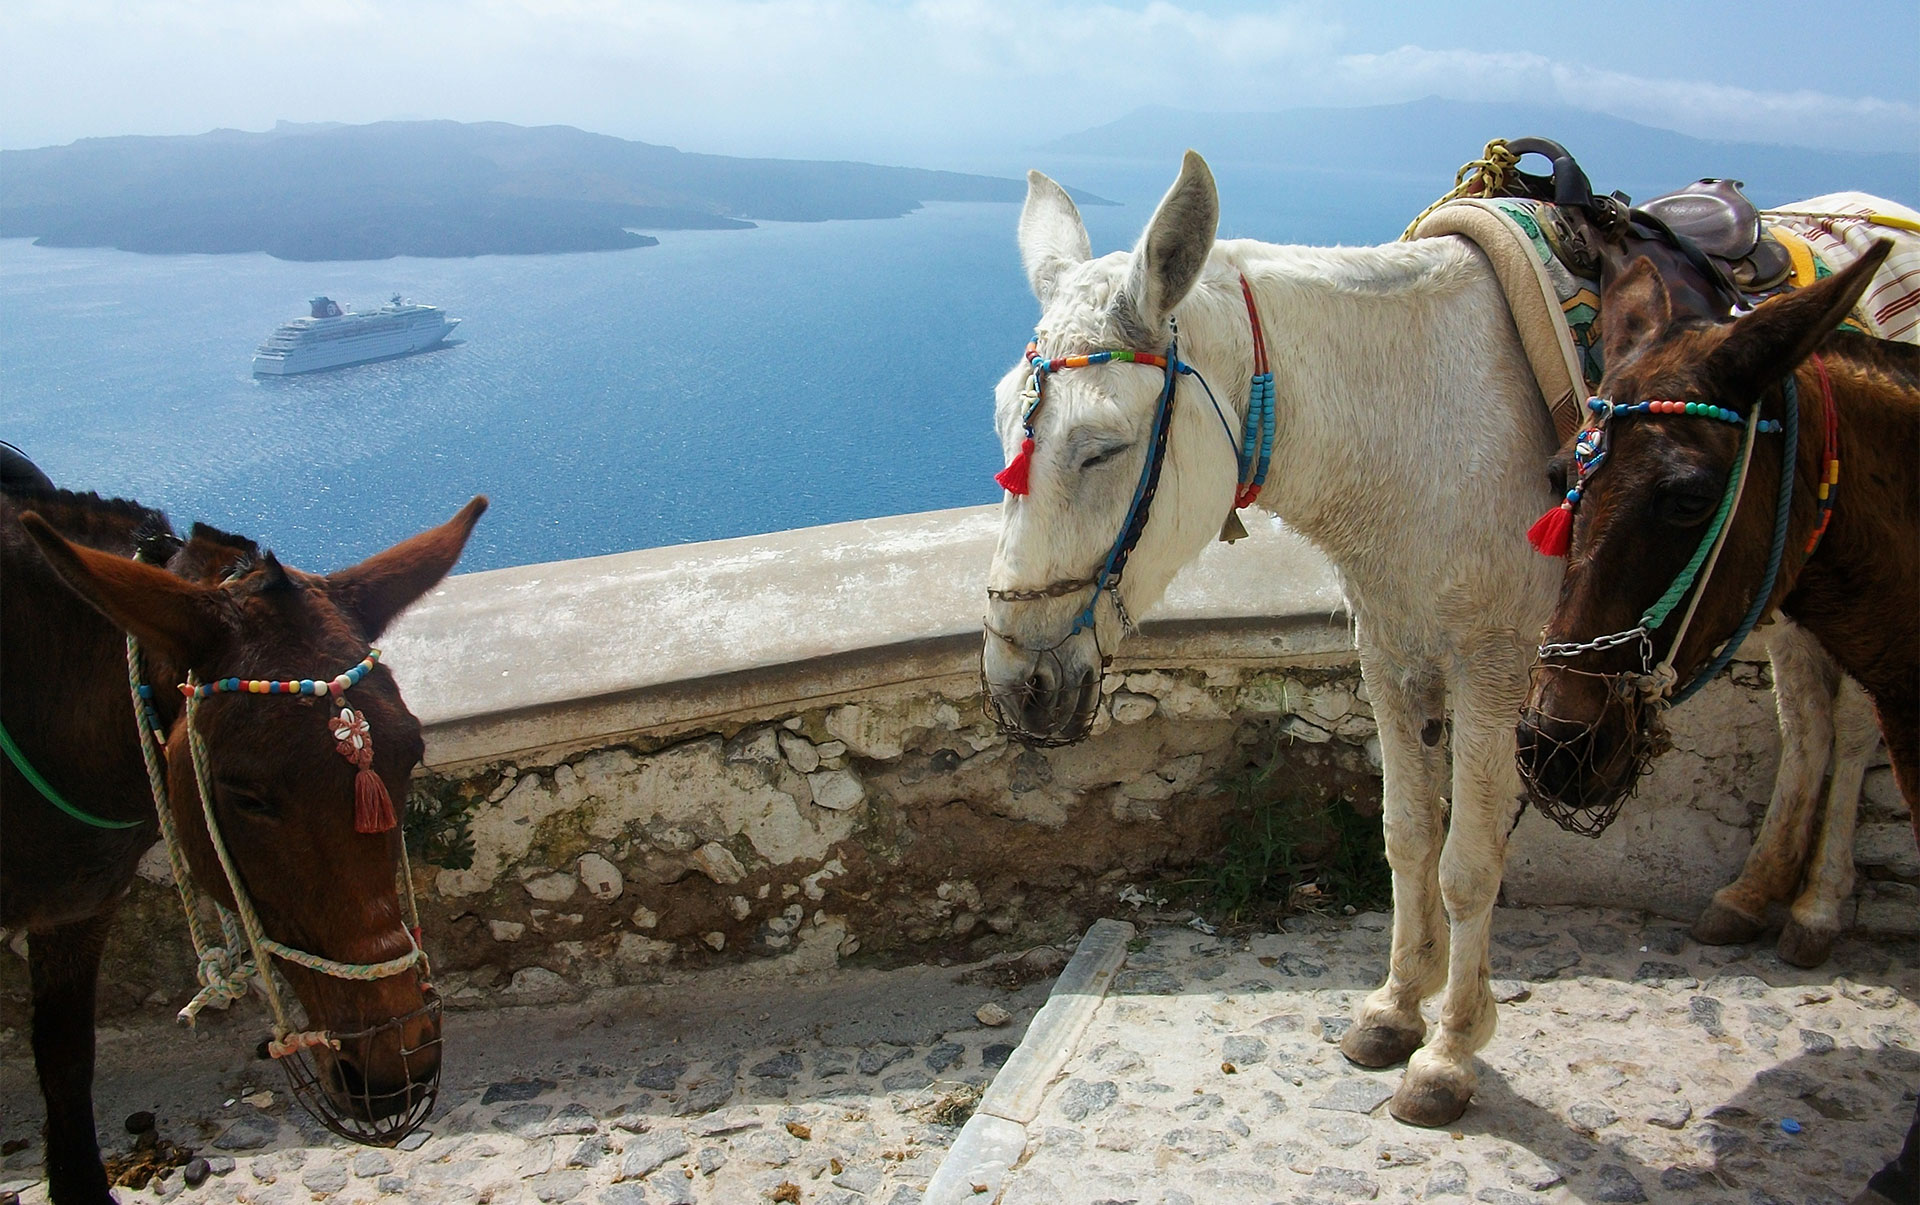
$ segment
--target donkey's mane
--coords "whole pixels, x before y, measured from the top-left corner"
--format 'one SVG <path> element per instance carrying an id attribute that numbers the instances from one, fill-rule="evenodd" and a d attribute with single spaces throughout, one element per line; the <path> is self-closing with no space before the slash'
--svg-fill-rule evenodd
<path id="1" fill-rule="evenodd" d="M 136 548 L 158 550 L 176 539 L 165 513 L 130 499 L 101 497 L 98 493 L 38 488 L 28 485 L 12 485 L 4 488 L 3 495 L 14 514 L 35 511 L 58 531 L 91 546 L 105 546 L 117 537 L 131 541 Z"/>
<path id="2" fill-rule="evenodd" d="M 1829 336 L 1821 350 L 1848 365 L 1871 375 L 1885 376 L 1895 388 L 1908 391 L 1920 391 L 1920 344 L 1876 338 L 1850 330 L 1839 330 Z"/>

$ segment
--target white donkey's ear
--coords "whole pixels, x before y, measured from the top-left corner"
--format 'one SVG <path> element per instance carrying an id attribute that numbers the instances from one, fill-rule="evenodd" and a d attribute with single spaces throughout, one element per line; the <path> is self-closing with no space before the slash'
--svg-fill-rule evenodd
<path id="1" fill-rule="evenodd" d="M 1186 151 L 1178 178 L 1160 203 L 1133 253 L 1124 292 L 1116 301 L 1113 317 L 1135 346 L 1156 346 L 1162 337 L 1168 318 L 1195 285 L 1214 245 L 1218 223 L 1218 196 L 1214 179 L 1205 161 L 1193 150 Z"/>
<path id="2" fill-rule="evenodd" d="M 1064 189 L 1044 174 L 1036 170 L 1028 173 L 1029 190 L 1020 218 L 1018 240 L 1023 262 L 1031 287 L 1043 306 L 1049 301 L 1056 281 L 1062 270 L 1091 259 L 1090 242 L 1078 210 Z"/>

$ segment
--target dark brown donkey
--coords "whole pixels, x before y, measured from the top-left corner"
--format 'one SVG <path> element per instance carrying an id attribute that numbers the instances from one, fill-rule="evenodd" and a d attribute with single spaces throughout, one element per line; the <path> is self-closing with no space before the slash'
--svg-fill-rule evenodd
<path id="1" fill-rule="evenodd" d="M 1837 329 L 1890 249 L 1885 241 L 1847 269 L 1725 324 L 1673 317 L 1658 270 L 1639 262 L 1607 290 L 1604 397 L 1620 407 L 1654 399 L 1705 403 L 1744 421 L 1757 403 L 1764 424 L 1784 420 L 1789 380 L 1798 395 L 1798 438 L 1788 522 L 1778 572 L 1761 615 L 1778 608 L 1812 633 L 1873 700 L 1899 786 L 1911 805 L 1920 791 L 1920 358 L 1920 348 Z M 1648 697 L 1690 680 L 1738 627 L 1763 583 L 1777 517 L 1782 433 L 1759 430 L 1742 495 L 1717 561 L 1704 566 L 1691 592 L 1647 633 L 1600 649 L 1586 646 L 1633 633 L 1701 547 L 1739 458 L 1744 426 L 1706 415 L 1619 412 L 1606 423 L 1602 459 L 1581 480 L 1569 564 L 1519 731 L 1521 769 L 1536 797 L 1592 808 L 1616 801 L 1631 787 L 1651 750 L 1645 732 L 1660 709 Z M 1817 488 L 1831 461 L 1838 461 L 1839 481 L 1824 515 Z M 1674 680 L 1649 683 L 1652 662 L 1665 656 Z M 1677 650 L 1670 648 L 1695 593 L 1698 606 Z M 1566 451 L 1554 463 L 1556 477 L 1571 477 L 1577 457 Z"/>
<path id="2" fill-rule="evenodd" d="M 165 749 L 170 805 L 195 883 L 227 908 L 236 903 L 207 832 L 178 685 L 188 679 L 331 679 L 362 661 L 382 629 L 453 567 L 487 502 L 478 497 L 450 521 L 351 568 L 320 577 L 285 568 L 247 542 L 199 527 L 186 543 L 173 538 L 162 515 L 134 504 L 57 491 L 0 495 L 0 717 L 16 751 L 0 771 L 0 925 L 28 931 L 35 1059 L 47 1110 L 47 1172 L 51 1197 L 59 1205 L 112 1201 L 99 1157 L 91 1097 L 96 982 L 105 933 L 158 826 L 129 692 L 125 632 L 139 638 Z M 392 824 L 373 832 L 356 817 L 356 788 L 372 786 L 342 754 L 328 697 L 213 694 L 197 705 L 217 823 L 266 935 L 285 946 L 340 963 L 377 964 L 412 952 L 394 881 L 402 834 Z M 438 1083 L 439 1011 L 415 970 L 368 981 L 348 981 L 277 959 L 315 1029 L 364 1038 L 315 1052 L 321 1091 L 342 1114 L 367 1123 L 411 1111 Z M 400 801 L 424 746 L 390 672 L 377 665 L 341 697 L 368 720 L 374 737 L 370 774 Z"/>
<path id="3" fill-rule="evenodd" d="M 1604 294 L 1606 374 L 1599 395 L 1619 407 L 1652 400 L 1706 403 L 1744 421 L 1758 405 L 1763 421 L 1784 421 L 1797 393 L 1798 432 L 1786 529 L 1776 578 L 1760 610 L 1778 609 L 1811 632 L 1873 700 L 1894 772 L 1920 837 L 1920 347 L 1837 330 L 1892 246 L 1884 241 L 1846 270 L 1721 325 L 1673 315 L 1657 268 L 1642 260 Z M 1655 747 L 1651 732 L 1668 690 L 1689 683 L 1741 625 L 1763 585 L 1774 542 L 1784 432 L 1756 432 L 1745 492 L 1728 521 L 1724 547 L 1691 587 L 1699 602 L 1689 623 L 1685 598 L 1657 623 L 1647 619 L 1704 543 L 1739 457 L 1745 427 L 1710 414 L 1615 412 L 1606 422 L 1603 443 L 1557 456 L 1554 471 L 1563 480 L 1585 459 L 1566 575 L 1518 733 L 1519 766 L 1537 803 L 1574 809 L 1617 807 Z M 1900 1157 L 1875 1177 L 1859 1201 L 1912 1200 L 1920 1175 L 1919 1111 Z M 1824 508 L 1817 488 L 1837 460 L 1838 482 Z"/>

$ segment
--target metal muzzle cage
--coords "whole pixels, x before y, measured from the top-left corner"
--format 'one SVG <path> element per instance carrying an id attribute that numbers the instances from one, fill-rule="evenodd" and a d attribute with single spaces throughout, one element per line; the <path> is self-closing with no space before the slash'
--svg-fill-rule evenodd
<path id="1" fill-rule="evenodd" d="M 394 1147 L 428 1119 L 436 1102 L 441 1081 L 441 998 L 430 986 L 424 988 L 425 1004 L 412 1012 L 359 1031 L 327 1034 L 326 1044 L 299 1048 L 275 1058 L 286 1074 L 291 1093 L 309 1115 L 332 1133 L 360 1145 Z M 390 1044 L 398 1045 L 400 1087 L 374 1087 L 365 1073 L 377 1052 L 390 1059 L 395 1052 Z M 417 1046 L 405 1045 L 407 1029 L 427 1021 L 433 1037 Z M 268 1058 L 267 1043 L 261 1043 L 261 1055 Z"/>
<path id="2" fill-rule="evenodd" d="M 1645 676 L 1637 673 L 1600 673 L 1540 663 L 1532 669 L 1532 698 L 1538 698 L 1544 674 L 1567 675 L 1593 681 L 1606 693 L 1602 717 L 1618 716 L 1625 741 L 1612 745 L 1602 739 L 1598 722 L 1591 718 L 1573 719 L 1538 710 L 1529 711 L 1531 747 L 1518 750 L 1517 765 L 1529 804 L 1567 831 L 1598 838 L 1614 821 L 1657 755 L 1671 745 L 1664 722 L 1665 703 L 1645 690 Z"/>

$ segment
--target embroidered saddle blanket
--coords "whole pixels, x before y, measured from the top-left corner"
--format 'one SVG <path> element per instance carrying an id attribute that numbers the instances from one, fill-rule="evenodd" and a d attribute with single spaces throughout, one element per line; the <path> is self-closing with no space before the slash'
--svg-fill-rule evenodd
<path id="1" fill-rule="evenodd" d="M 1488 258 L 1505 293 L 1530 364 L 1562 441 L 1584 422 L 1584 401 L 1598 385 L 1603 369 L 1598 325 L 1601 292 L 1597 260 L 1581 243 L 1581 229 L 1550 202 L 1521 197 L 1456 198 L 1434 210 L 1412 231 L 1415 238 L 1457 235 L 1473 240 Z M 1792 263 L 1783 283 L 1769 291 L 1804 286 L 1853 262 L 1879 238 L 1893 238 L 1896 246 L 1845 325 L 1877 337 L 1920 343 L 1920 214 L 1899 204 L 1862 193 L 1844 192 L 1825 195 L 1760 213 L 1760 238 L 1781 246 Z"/>

